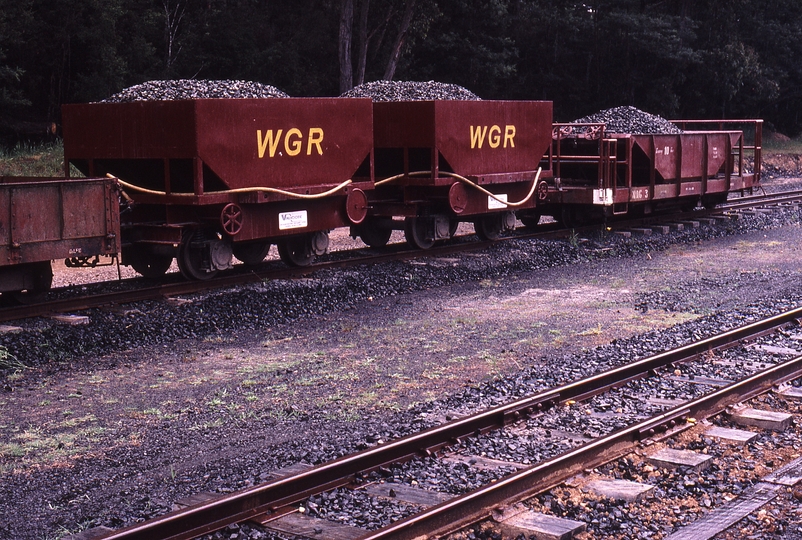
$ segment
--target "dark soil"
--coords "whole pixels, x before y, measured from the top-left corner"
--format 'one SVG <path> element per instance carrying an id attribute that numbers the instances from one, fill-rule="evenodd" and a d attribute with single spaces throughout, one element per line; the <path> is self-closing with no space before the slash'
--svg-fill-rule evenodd
<path id="1" fill-rule="evenodd" d="M 576 239 L 572 242 L 536 243 L 518 240 L 452 259 L 426 259 L 338 273 L 317 273 L 302 281 L 269 283 L 187 299 L 187 303 L 146 303 L 126 311 L 92 312 L 90 325 L 68 329 L 48 320 L 25 322 L 23 330 L 0 339 L 27 369 L 6 358 L 0 398 L 0 538 L 19 539 L 57 538 L 95 525 L 118 527 L 168 511 L 176 500 L 202 491 L 227 492 L 266 480 L 269 471 L 301 461 L 317 463 L 427 424 L 444 409 L 456 406 L 445 398 L 470 394 L 526 370 L 542 371 L 543 386 L 602 368 L 575 360 L 596 347 L 664 330 L 756 304 L 778 312 L 802 302 L 802 212 L 790 209 L 780 216 L 762 216 L 665 237 Z"/>

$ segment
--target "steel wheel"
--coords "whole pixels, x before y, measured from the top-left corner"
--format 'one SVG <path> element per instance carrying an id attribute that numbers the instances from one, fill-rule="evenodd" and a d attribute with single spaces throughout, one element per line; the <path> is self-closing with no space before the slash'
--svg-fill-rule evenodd
<path id="1" fill-rule="evenodd" d="M 432 237 L 429 231 L 429 222 L 426 218 L 414 217 L 407 217 L 405 220 L 405 237 L 408 243 L 412 246 L 419 249 L 429 249 L 434 245 L 435 241 Z"/>
<path id="2" fill-rule="evenodd" d="M 534 213 L 528 213 L 519 217 L 523 225 L 527 228 L 535 228 L 538 224 L 541 217 L 540 214 Z"/>
<path id="3" fill-rule="evenodd" d="M 457 232 L 460 223 L 459 220 L 455 219 L 451 219 L 449 223 L 449 238 L 454 238 Z"/>
<path id="4" fill-rule="evenodd" d="M 482 241 L 494 241 L 501 237 L 502 225 L 501 217 L 495 213 L 477 218 L 474 222 L 474 228 L 477 235 Z"/>
<path id="5" fill-rule="evenodd" d="M 281 259 L 284 263 L 290 266 L 301 267 L 305 267 L 311 265 L 315 258 L 315 256 L 313 252 L 307 236 L 299 236 L 284 240 L 277 243 L 278 252 Z"/>
<path id="6" fill-rule="evenodd" d="M 710 195 L 706 195 L 702 197 L 701 201 L 704 208 L 710 210 L 714 209 L 718 205 L 726 203 L 728 196 L 727 192 L 722 194 Z"/>
<path id="7" fill-rule="evenodd" d="M 158 278 L 164 275 L 171 266 L 173 259 L 171 255 L 156 253 L 152 250 L 141 246 L 133 246 L 124 254 L 124 260 L 138 273 L 147 278 Z"/>
<path id="8" fill-rule="evenodd" d="M 211 267 L 208 260 L 207 251 L 204 242 L 204 236 L 203 231 L 186 231 L 182 238 L 179 248 L 177 260 L 179 269 L 184 277 L 188 279 L 203 280 L 211 279 L 217 274 L 217 270 L 209 270 Z"/>
<path id="9" fill-rule="evenodd" d="M 365 244 L 371 247 L 383 247 L 387 245 L 392 234 L 392 229 L 385 227 L 381 227 L 377 224 L 373 222 L 366 222 L 359 226 L 358 231 L 358 235 Z"/>
<path id="10" fill-rule="evenodd" d="M 50 261 L 32 264 L 25 280 L 28 288 L 22 291 L 14 291 L 9 293 L 16 301 L 22 304 L 32 304 L 42 300 L 46 294 L 51 289 L 53 274 Z"/>
<path id="11" fill-rule="evenodd" d="M 240 244 L 234 244 L 233 249 L 234 256 L 245 264 L 251 266 L 260 264 L 268 254 L 271 246 L 271 242 L 250 242 L 252 243 Z"/>

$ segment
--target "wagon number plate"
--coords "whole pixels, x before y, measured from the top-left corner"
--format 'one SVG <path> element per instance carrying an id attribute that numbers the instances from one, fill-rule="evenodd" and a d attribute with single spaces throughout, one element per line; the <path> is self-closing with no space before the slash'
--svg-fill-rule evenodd
<path id="1" fill-rule="evenodd" d="M 284 230 L 300 228 L 304 228 L 308 226 L 308 219 L 306 209 L 301 211 L 287 212 L 279 213 L 279 230 Z"/>

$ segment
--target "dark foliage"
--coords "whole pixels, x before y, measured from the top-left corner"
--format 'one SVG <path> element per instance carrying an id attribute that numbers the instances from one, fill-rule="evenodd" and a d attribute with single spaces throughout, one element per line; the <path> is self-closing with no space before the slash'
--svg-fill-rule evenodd
<path id="1" fill-rule="evenodd" d="M 584 2 L 561 0 L 278 0 L 0 0 L 0 134 L 5 142 L 41 135 L 45 127 L 58 122 L 62 103 L 101 100 L 129 86 L 153 79 L 185 78 L 250 80 L 278 87 L 293 96 L 338 96 L 343 80 L 359 84 L 392 74 L 395 80 L 434 80 L 462 85 L 486 99 L 553 99 L 556 119 L 569 120 L 614 106 L 631 105 L 665 117 L 764 117 L 776 129 L 792 136 L 802 132 L 802 4 L 796 0 L 588 0 Z M 352 14 L 348 47 L 340 48 L 343 37 L 341 11 L 347 3 Z M 341 50 L 349 51 L 352 63 L 347 70 L 340 65 Z"/>

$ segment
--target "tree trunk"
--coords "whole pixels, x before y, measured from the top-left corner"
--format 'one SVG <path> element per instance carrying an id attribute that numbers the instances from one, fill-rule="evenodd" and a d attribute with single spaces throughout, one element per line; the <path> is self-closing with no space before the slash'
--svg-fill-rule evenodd
<path id="1" fill-rule="evenodd" d="M 341 5 L 339 37 L 340 91 L 341 94 L 353 88 L 353 68 L 351 54 L 352 32 L 354 8 L 353 0 L 341 0 Z"/>
<path id="2" fill-rule="evenodd" d="M 358 63 L 356 81 L 356 86 L 364 83 L 367 59 L 368 39 L 368 33 L 367 29 L 370 0 L 361 0 L 358 33 Z"/>
<path id="3" fill-rule="evenodd" d="M 400 26 L 397 38 L 393 46 L 383 79 L 386 80 L 392 80 L 399 61 L 408 30 L 413 16 L 416 0 L 407 0 L 405 12 Z"/>
<path id="4" fill-rule="evenodd" d="M 172 73 L 172 69 L 180 51 L 180 47 L 176 50 L 176 43 L 180 25 L 186 11 L 186 4 L 183 0 L 178 0 L 173 4 L 172 0 L 162 0 L 165 17 L 165 32 L 166 52 L 165 67 L 168 75 Z"/>

